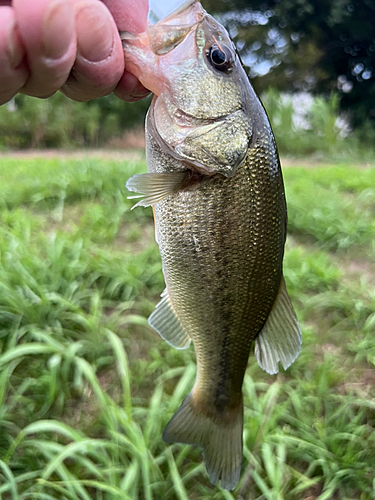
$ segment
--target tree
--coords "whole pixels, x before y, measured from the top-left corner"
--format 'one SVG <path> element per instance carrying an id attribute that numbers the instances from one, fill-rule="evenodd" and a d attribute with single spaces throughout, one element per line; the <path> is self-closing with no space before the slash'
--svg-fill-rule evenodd
<path id="1" fill-rule="evenodd" d="M 259 92 L 271 85 L 287 91 L 305 90 L 315 93 L 328 94 L 334 91 L 339 93 L 341 109 L 347 111 L 354 127 L 360 125 L 369 119 L 375 127 L 375 0 L 256 0 L 201 0 L 208 11 L 218 15 L 232 34 L 245 64 L 249 66 L 254 85 Z"/>

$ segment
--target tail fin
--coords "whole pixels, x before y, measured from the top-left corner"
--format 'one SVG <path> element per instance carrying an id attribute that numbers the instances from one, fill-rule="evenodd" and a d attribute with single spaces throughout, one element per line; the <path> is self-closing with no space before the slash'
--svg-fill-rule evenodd
<path id="1" fill-rule="evenodd" d="M 221 478 L 221 487 L 228 490 L 233 490 L 237 484 L 240 476 L 242 457 L 243 406 L 242 402 L 235 417 L 230 423 L 214 421 L 209 417 L 197 412 L 192 403 L 192 398 L 190 393 L 167 425 L 163 433 L 163 440 L 167 443 L 173 443 L 177 442 L 195 445 L 202 448 L 205 465 L 211 482 L 216 485 Z"/>

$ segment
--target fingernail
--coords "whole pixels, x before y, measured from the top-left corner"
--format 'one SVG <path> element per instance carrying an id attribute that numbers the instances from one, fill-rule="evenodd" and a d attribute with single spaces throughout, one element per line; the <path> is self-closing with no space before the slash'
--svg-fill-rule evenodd
<path id="1" fill-rule="evenodd" d="M 16 23 L 14 21 L 8 32 L 7 39 L 7 45 L 10 62 L 12 68 L 16 68 L 22 61 L 24 57 L 24 51 L 21 43 L 19 38 Z"/>
<path id="2" fill-rule="evenodd" d="M 99 3 L 95 6 L 89 5 L 81 8 L 78 13 L 76 18 L 77 28 L 77 42 L 78 50 L 81 56 L 91 62 L 99 62 L 109 57 L 113 49 L 114 38 L 113 37 L 113 28 L 111 24 L 110 16 L 107 10 L 102 4 Z"/>
<path id="3" fill-rule="evenodd" d="M 148 90 L 143 91 L 137 90 L 133 92 L 130 97 L 136 99 L 134 100 L 138 100 L 146 97 L 152 92 Z"/>
<path id="4" fill-rule="evenodd" d="M 68 49 L 71 42 L 74 36 L 74 13 L 73 8 L 70 2 L 65 0 L 55 0 L 50 6 L 45 15 L 43 26 L 43 41 L 45 56 L 52 59 L 57 59 L 63 56 Z"/>

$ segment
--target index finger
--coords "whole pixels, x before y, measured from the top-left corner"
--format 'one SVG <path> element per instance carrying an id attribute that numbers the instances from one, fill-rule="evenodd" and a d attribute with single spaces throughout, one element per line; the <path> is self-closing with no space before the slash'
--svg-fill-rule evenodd
<path id="1" fill-rule="evenodd" d="M 140 33 L 146 30 L 147 24 L 148 4 L 148 0 L 102 0 L 106 5 L 110 11 L 115 21 L 119 31 L 128 31 L 132 33 Z M 120 98 L 127 101 L 132 101 L 144 97 L 150 93 L 149 89 L 145 89 L 135 76 L 128 72 L 127 73 L 126 69 L 115 90 L 115 94 Z"/>
<path id="2" fill-rule="evenodd" d="M 146 30 L 147 25 L 148 5 L 148 0 L 101 0 L 106 4 L 112 15 L 120 32 L 121 31 L 128 31 L 132 33 L 140 33 Z"/>

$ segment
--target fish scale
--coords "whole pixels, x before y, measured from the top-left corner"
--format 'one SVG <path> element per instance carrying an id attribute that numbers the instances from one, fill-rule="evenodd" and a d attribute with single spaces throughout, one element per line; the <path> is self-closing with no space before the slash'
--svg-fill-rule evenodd
<path id="1" fill-rule="evenodd" d="M 122 34 L 127 66 L 155 94 L 146 119 L 146 153 L 148 173 L 134 176 L 127 183 L 128 189 L 145 195 L 136 205 L 153 205 L 157 239 L 161 256 L 166 288 L 148 322 L 171 346 L 183 350 L 193 341 L 197 362 L 197 374 L 194 386 L 164 430 L 163 439 L 168 443 L 180 442 L 201 446 L 210 481 L 230 490 L 236 486 L 241 472 L 243 412 L 242 385 L 252 344 L 258 364 L 270 374 L 278 373 L 279 361 L 285 370 L 298 356 L 301 346 L 301 332 L 286 289 L 282 268 L 287 221 L 283 182 L 277 150 L 268 118 L 247 77 L 225 29 L 203 10 L 198 1 L 189 0 L 180 9 L 138 36 Z"/>

